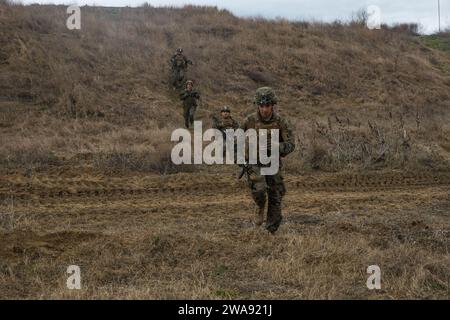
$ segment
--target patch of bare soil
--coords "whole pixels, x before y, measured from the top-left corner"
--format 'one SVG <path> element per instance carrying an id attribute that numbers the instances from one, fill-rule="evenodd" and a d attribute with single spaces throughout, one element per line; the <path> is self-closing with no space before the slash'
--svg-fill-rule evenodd
<path id="1" fill-rule="evenodd" d="M 232 170 L 226 169 L 193 174 L 105 176 L 91 169 L 60 168 L 28 176 L 17 171 L 3 173 L 0 182 L 1 214 L 8 213 L 12 223 L 0 225 L 0 281 L 2 298 L 207 298 L 266 298 L 270 299 L 293 298 L 360 298 L 365 299 L 394 298 L 422 298 L 449 299 L 450 241 L 450 175 L 446 173 L 413 173 L 388 171 L 360 174 L 350 173 L 285 176 L 288 192 L 284 202 L 284 222 L 275 237 L 253 226 L 250 219 L 253 206 L 244 182 L 237 181 Z M 366 268 L 374 263 L 382 269 L 382 290 L 372 291 L 366 288 Z M 82 290 L 72 291 L 66 288 L 66 268 L 73 263 L 82 269 Z"/>

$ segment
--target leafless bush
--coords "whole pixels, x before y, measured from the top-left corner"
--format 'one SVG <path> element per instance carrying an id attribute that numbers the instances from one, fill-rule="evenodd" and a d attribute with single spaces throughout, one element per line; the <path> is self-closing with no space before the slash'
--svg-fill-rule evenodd
<path id="1" fill-rule="evenodd" d="M 0 163 L 3 167 L 8 168 L 20 168 L 28 170 L 42 169 L 46 168 L 50 166 L 59 165 L 61 162 L 59 158 L 55 155 L 53 151 L 41 146 L 28 143 L 20 145 L 12 146 L 11 145 L 2 149 L 2 153 L 0 156 Z"/>
<path id="2" fill-rule="evenodd" d="M 18 2 L 14 3 L 16 2 L 9 0 L 0 0 L 0 6 L 9 6 L 14 5 Z"/>
<path id="3" fill-rule="evenodd" d="M 353 13 L 352 14 L 352 22 L 355 24 L 366 25 L 367 22 L 369 17 L 369 14 L 365 8 L 362 8 L 357 11 Z"/>
<path id="4" fill-rule="evenodd" d="M 337 171 L 347 169 L 352 169 L 360 170 L 382 168 L 401 168 L 408 167 L 414 169 L 419 168 L 436 169 L 440 168 L 439 163 L 443 161 L 433 149 L 424 149 L 418 139 L 422 132 L 430 131 L 430 123 L 424 127 L 422 116 L 418 113 L 415 114 L 415 124 L 410 118 L 406 125 L 405 115 L 400 114 L 394 117 L 390 112 L 386 119 L 368 120 L 365 124 L 345 116 L 331 116 L 325 121 L 312 121 L 308 128 L 302 125 L 301 134 L 298 138 L 298 146 L 293 159 L 286 159 L 287 170 L 297 172 L 311 169 L 316 170 Z"/>
<path id="5" fill-rule="evenodd" d="M 195 167 L 186 165 L 174 165 L 171 159 L 171 150 L 168 146 L 155 152 L 146 151 L 138 152 L 124 152 L 116 150 L 106 153 L 100 153 L 95 155 L 94 160 L 94 165 L 98 168 L 103 170 L 109 173 L 125 171 L 148 172 L 163 174 L 170 174 L 180 172 L 190 172 L 195 171 Z"/>
<path id="6" fill-rule="evenodd" d="M 10 231 L 15 229 L 17 221 L 17 217 L 14 210 L 14 205 L 12 200 L 10 201 L 5 201 L 0 207 L 0 230 L 3 230 Z"/>

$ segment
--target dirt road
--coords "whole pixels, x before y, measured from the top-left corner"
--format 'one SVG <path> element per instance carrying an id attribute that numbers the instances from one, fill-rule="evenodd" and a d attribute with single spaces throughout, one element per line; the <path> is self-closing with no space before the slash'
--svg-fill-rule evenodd
<path id="1" fill-rule="evenodd" d="M 177 174 L 165 176 L 134 174 L 107 176 L 90 169 L 72 167 L 54 169 L 29 175 L 19 172 L 3 172 L 0 181 L 0 243 L 0 298 L 270 298 L 449 298 L 450 240 L 450 173 L 431 173 L 377 172 L 362 174 L 323 174 L 286 177 L 288 193 L 284 205 L 285 220 L 275 237 L 252 226 L 250 219 L 253 206 L 243 181 L 237 181 L 232 170 Z M 67 267 L 72 264 L 79 265 L 82 272 L 82 290 L 66 289 Z M 382 272 L 382 289 L 373 291 L 366 289 L 368 265 L 379 265 Z"/>

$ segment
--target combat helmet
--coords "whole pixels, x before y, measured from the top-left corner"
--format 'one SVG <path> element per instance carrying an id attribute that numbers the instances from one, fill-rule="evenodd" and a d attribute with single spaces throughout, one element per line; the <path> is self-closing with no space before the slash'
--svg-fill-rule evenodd
<path id="1" fill-rule="evenodd" d="M 176 51 L 177 54 L 179 54 L 183 53 L 183 49 L 181 48 L 177 48 Z"/>
<path id="2" fill-rule="evenodd" d="M 194 84 L 193 80 L 187 80 L 185 84 L 185 87 L 189 86 L 187 85 L 189 84 L 194 85 Z"/>
<path id="3" fill-rule="evenodd" d="M 228 106 L 224 106 L 221 110 L 221 112 L 226 112 L 231 113 L 231 111 L 229 107 Z"/>
<path id="4" fill-rule="evenodd" d="M 278 100 L 272 88 L 268 87 L 261 87 L 256 90 L 256 93 L 254 99 L 254 104 L 259 105 L 273 105 L 277 104 Z"/>

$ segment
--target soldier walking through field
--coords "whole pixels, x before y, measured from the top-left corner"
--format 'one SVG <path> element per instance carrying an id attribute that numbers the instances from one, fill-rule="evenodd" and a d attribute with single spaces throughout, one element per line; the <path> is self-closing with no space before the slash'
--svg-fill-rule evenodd
<path id="1" fill-rule="evenodd" d="M 180 98 L 183 102 L 183 112 L 185 123 L 186 128 L 192 127 L 194 122 L 194 116 L 196 109 L 198 105 L 198 100 L 200 99 L 200 95 L 198 91 L 194 90 L 194 84 L 192 80 L 188 80 L 186 83 L 186 87 L 184 91 L 180 93 Z"/>
<path id="2" fill-rule="evenodd" d="M 213 128 L 218 130 L 221 131 L 223 138 L 224 144 L 226 144 L 226 131 L 227 129 L 231 129 L 235 130 L 239 128 L 239 124 L 231 115 L 231 109 L 227 106 L 225 106 L 221 109 L 220 118 L 216 117 L 215 114 L 212 118 L 213 120 Z M 234 140 L 234 160 L 236 157 L 236 140 Z M 226 154 L 226 148 L 224 148 L 223 152 L 224 158 Z"/>
<path id="3" fill-rule="evenodd" d="M 187 70 L 189 64 L 192 65 L 192 61 L 186 58 L 183 53 L 183 49 L 182 48 L 178 48 L 175 53 L 172 57 L 170 61 L 172 70 L 171 80 L 173 88 L 180 89 L 185 80 L 185 77 Z"/>
<path id="4" fill-rule="evenodd" d="M 231 109 L 227 106 L 225 106 L 221 109 L 220 118 L 213 116 L 213 128 L 220 130 L 224 135 L 225 138 L 226 129 L 235 129 L 239 128 L 239 123 L 231 117 Z"/>
<path id="5" fill-rule="evenodd" d="M 280 170 L 275 175 L 261 175 L 261 170 L 262 164 L 246 165 L 247 177 L 247 182 L 250 189 L 252 197 L 256 205 L 254 219 L 255 226 L 261 226 L 264 221 L 264 208 L 267 201 L 267 210 L 266 229 L 273 234 L 278 230 L 282 220 L 282 199 L 285 194 L 286 190 L 281 170 L 281 159 L 280 160 Z M 271 88 L 267 87 L 261 87 L 256 92 L 254 102 L 257 107 L 256 112 L 248 116 L 244 121 L 242 128 L 245 131 L 249 129 L 255 129 L 259 135 L 259 129 L 267 129 L 267 142 L 268 150 L 270 150 L 270 143 L 271 139 L 270 135 L 271 129 L 279 129 L 279 150 L 280 158 L 284 157 L 291 153 L 295 148 L 295 140 L 291 126 L 285 119 L 275 112 L 274 107 L 277 103 L 277 97 Z"/>

